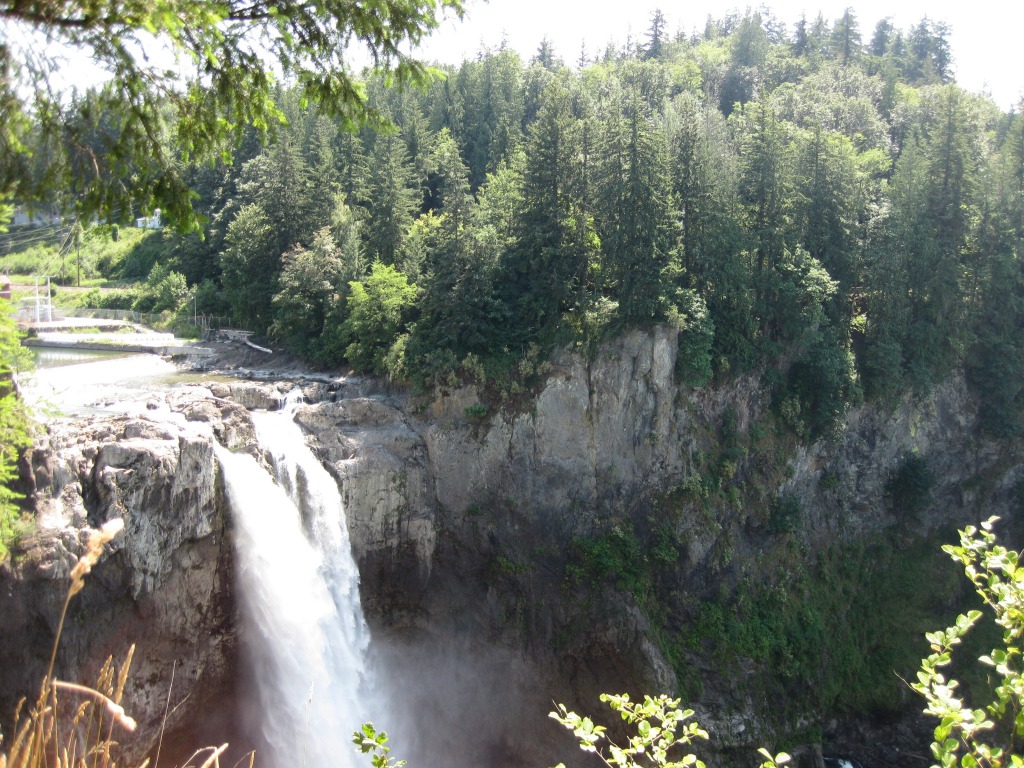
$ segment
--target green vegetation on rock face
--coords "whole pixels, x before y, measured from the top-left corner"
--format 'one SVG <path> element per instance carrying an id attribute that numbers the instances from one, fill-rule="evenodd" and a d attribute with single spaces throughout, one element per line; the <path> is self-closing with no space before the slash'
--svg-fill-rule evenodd
<path id="1" fill-rule="evenodd" d="M 949 617 L 955 606 L 974 605 L 939 550 L 941 536 L 923 537 L 908 547 L 897 548 L 885 532 L 847 545 L 834 544 L 816 554 L 799 551 L 795 539 L 775 548 L 769 558 L 744 564 L 739 581 L 722 580 L 714 591 L 700 598 L 699 584 L 684 557 L 685 547 L 667 521 L 643 532 L 622 521 L 601 535 L 574 540 L 566 570 L 567 588 L 589 600 L 609 589 L 630 593 L 650 623 L 650 633 L 674 668 L 682 696 L 695 701 L 707 686 L 736 685 L 788 701 L 786 712 L 779 711 L 780 723 L 795 712 L 870 715 L 898 712 L 906 706 L 906 686 L 900 680 L 912 677 L 924 650 L 921 637 L 941 617 Z M 729 534 L 722 532 L 714 548 L 724 547 Z M 712 669 L 711 677 L 702 678 L 697 668 Z M 709 568 L 721 555 L 711 554 Z"/>
<path id="2" fill-rule="evenodd" d="M 872 542 L 830 547 L 804 568 L 793 554 L 788 575 L 776 574 L 768 583 L 756 577 L 741 580 L 734 593 L 724 598 L 701 603 L 696 622 L 688 628 L 691 647 L 711 654 L 719 674 L 732 675 L 743 658 L 755 662 L 761 684 L 767 691 L 783 695 L 802 711 L 824 711 L 841 714 L 880 714 L 899 711 L 907 704 L 904 680 L 913 675 L 923 649 L 920 639 L 938 616 L 949 615 L 951 600 L 960 605 L 967 595 L 960 596 L 956 577 L 940 554 L 935 539 L 923 540 L 902 551 L 878 535 Z"/>

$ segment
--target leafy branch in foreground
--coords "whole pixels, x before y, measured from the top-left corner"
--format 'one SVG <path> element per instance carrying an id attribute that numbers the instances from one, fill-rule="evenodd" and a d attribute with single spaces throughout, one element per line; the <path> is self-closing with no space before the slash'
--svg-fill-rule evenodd
<path id="1" fill-rule="evenodd" d="M 927 700 L 925 712 L 940 719 L 931 748 L 936 768 L 999 768 L 1003 766 L 1024 766 L 1024 757 L 1020 754 L 1021 738 L 1024 734 L 1024 675 L 1021 668 L 1022 642 L 1024 638 L 1024 567 L 1019 563 L 1022 555 L 997 544 L 992 528 L 998 518 L 992 517 L 978 528 L 970 525 L 960 532 L 960 544 L 942 547 L 953 560 L 963 565 L 967 576 L 1003 631 L 1003 646 L 978 659 L 997 674 L 992 701 L 983 707 L 972 709 L 958 694 L 959 681 L 945 676 L 941 671 L 952 663 L 954 649 L 982 616 L 981 611 L 973 610 L 959 616 L 951 627 L 925 635 L 933 651 L 922 663 L 913 688 Z"/>
<path id="2" fill-rule="evenodd" d="M 660 768 L 705 768 L 705 764 L 690 752 L 670 758 L 670 751 L 680 752 L 675 747 L 688 747 L 697 739 L 709 739 L 708 734 L 695 722 L 687 722 L 694 714 L 692 709 L 679 710 L 680 700 L 671 698 L 663 694 L 655 698 L 645 696 L 643 702 L 632 702 L 627 694 L 602 694 L 599 698 L 617 712 L 626 723 L 635 727 L 635 734 L 629 736 L 626 746 L 615 745 L 606 735 L 607 727 L 595 724 L 590 718 L 567 710 L 564 704 L 557 704 L 557 711 L 549 713 L 551 717 L 571 731 L 578 740 L 581 750 L 594 753 L 610 768 L 638 768 L 642 765 L 651 765 Z M 773 756 L 763 748 L 758 751 L 765 759 L 760 768 L 776 768 L 788 762 L 790 758 L 786 752 Z M 599 745 L 603 740 L 608 742 L 606 748 Z M 565 768 L 561 762 L 557 768 Z"/>
<path id="3" fill-rule="evenodd" d="M 374 768 L 401 768 L 406 765 L 406 760 L 396 760 L 390 757 L 390 748 L 386 746 L 388 741 L 388 737 L 386 731 L 378 731 L 373 724 L 368 722 L 363 725 L 360 730 L 354 732 L 352 741 L 357 747 L 359 752 L 363 754 L 371 754 L 371 762 Z"/>
<path id="4" fill-rule="evenodd" d="M 373 106 L 350 61 L 360 54 L 392 83 L 423 86 L 436 72 L 405 52 L 438 26 L 445 11 L 462 16 L 462 0 L 383 0 L 379 2 L 264 0 L 167 0 L 155 3 L 132 0 L 0 0 L 0 24 L 13 33 L 0 38 L 0 196 L 27 202 L 74 204 L 83 219 L 95 214 L 114 219 L 129 218 L 136 205 L 145 210 L 161 207 L 166 218 L 182 225 L 195 224 L 191 193 L 179 159 L 226 159 L 250 125 L 263 135 L 285 121 L 276 95 L 275 71 L 294 83 L 303 101 L 349 125 L 364 123 L 380 126 L 389 123 Z M 77 54 L 88 58 L 108 76 L 104 85 L 84 97 L 66 95 L 66 81 L 74 81 L 73 63 L 59 58 Z"/>
<path id="5" fill-rule="evenodd" d="M 630 701 L 628 694 L 615 695 L 603 694 L 599 698 L 617 712 L 625 722 L 636 726 L 636 733 L 630 737 L 626 746 L 621 747 L 608 739 L 605 726 L 597 725 L 589 718 L 567 710 L 564 704 L 557 704 L 557 711 L 549 713 L 551 717 L 571 731 L 579 741 L 581 750 L 597 754 L 606 765 L 627 768 L 636 765 L 635 758 L 643 754 L 652 764 L 665 768 L 705 767 L 695 754 L 689 753 L 678 759 L 669 760 L 668 754 L 674 747 L 690 745 L 697 738 L 708 740 L 708 733 L 700 728 L 696 722 L 685 722 L 694 715 L 693 710 L 679 710 L 679 700 L 662 695 L 655 699 L 646 695 L 642 703 Z M 607 752 L 598 745 L 603 739 L 608 741 Z M 565 768 L 563 763 L 557 768 Z"/>

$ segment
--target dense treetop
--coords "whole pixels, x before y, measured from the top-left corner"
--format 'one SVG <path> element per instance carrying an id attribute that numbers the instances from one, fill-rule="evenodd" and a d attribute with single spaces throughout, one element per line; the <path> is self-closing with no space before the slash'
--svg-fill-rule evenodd
<path id="1" fill-rule="evenodd" d="M 358 83 L 365 111 L 393 124 L 394 131 L 359 130 L 344 116 L 306 108 L 311 82 L 301 74 L 272 95 L 286 121 L 274 143 L 262 146 L 255 130 L 244 131 L 233 163 L 200 164 L 188 153 L 174 158 L 206 221 L 203 236 L 167 234 L 159 281 L 175 274 L 192 286 L 207 311 L 218 311 L 326 366 L 355 365 L 423 386 L 534 370 L 545 350 L 558 343 L 590 344 L 621 329 L 669 320 L 681 328 L 679 376 L 691 386 L 759 367 L 775 380 L 778 409 L 805 436 L 825 434 L 859 398 L 892 398 L 911 386 L 921 391 L 960 366 L 981 396 L 987 427 L 1004 435 L 1020 429 L 1023 372 L 1021 246 L 1024 236 L 1024 121 L 954 84 L 946 27 L 926 20 L 904 31 L 883 20 L 870 29 L 850 10 L 837 20 L 803 19 L 790 28 L 756 12 L 713 19 L 694 37 L 672 35 L 657 13 L 642 40 L 568 65 L 546 40 L 529 62 L 509 49 L 486 50 L 422 89 L 393 88 L 383 75 Z"/>

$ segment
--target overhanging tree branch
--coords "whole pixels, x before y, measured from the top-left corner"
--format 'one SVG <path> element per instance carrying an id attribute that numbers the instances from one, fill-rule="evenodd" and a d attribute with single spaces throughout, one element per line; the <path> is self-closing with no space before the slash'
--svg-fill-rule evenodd
<path id="1" fill-rule="evenodd" d="M 175 169 L 173 159 L 225 159 L 247 129 L 269 134 L 284 120 L 273 99 L 274 71 L 297 83 L 302 99 L 348 125 L 387 125 L 386 119 L 369 105 L 360 82 L 347 64 L 346 52 L 360 50 L 393 82 L 404 87 L 425 84 L 435 73 L 402 50 L 423 40 L 447 12 L 462 15 L 462 0 L 388 0 L 376 3 L 327 0 L 273 2 L 186 0 L 136 1 L 10 0 L 0 3 L 0 190 L 10 199 L 51 202 L 71 193 L 80 216 L 129 217 L 133 208 L 162 207 L 166 217 L 183 228 L 195 225 L 189 190 Z M 109 83 L 87 95 L 51 87 L 56 80 L 75 81 L 72 73 L 27 55 L 32 43 L 18 43 L 18 35 L 39 33 L 63 53 L 82 52 L 110 74 Z M 120 177 L 130 179 L 123 194 L 113 182 Z"/>

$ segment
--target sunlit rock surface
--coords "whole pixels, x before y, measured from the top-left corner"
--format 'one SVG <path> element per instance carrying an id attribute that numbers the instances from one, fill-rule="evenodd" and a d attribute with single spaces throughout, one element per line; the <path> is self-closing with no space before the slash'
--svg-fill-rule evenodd
<path id="1" fill-rule="evenodd" d="M 753 574 L 774 541 L 765 528 L 771 501 L 783 493 L 798 500 L 802 515 L 799 538 L 805 551 L 879 532 L 901 539 L 1010 510 L 1024 473 L 1019 446 L 987 439 L 975 429 L 975 405 L 961 377 L 952 377 L 925 397 L 856 408 L 829 438 L 802 444 L 791 434 L 769 439 L 771 458 L 749 447 L 771 404 L 771 392 L 754 373 L 694 390 L 675 385 L 676 331 L 663 327 L 628 333 L 589 356 L 580 349 L 557 352 L 536 389 L 496 407 L 488 395 L 465 383 L 428 400 L 364 379 L 220 382 L 152 401 L 140 414 L 54 423 L 32 455 L 40 523 L 0 581 L 0 701 L 7 712 L 15 692 L 33 690 L 49 650 L 68 571 L 83 548 L 87 527 L 123 516 L 127 527 L 72 605 L 58 672 L 86 680 L 103 658 L 138 643 L 130 706 L 157 733 L 173 669 L 177 699 L 188 697 L 171 726 L 205 720 L 235 693 L 235 641 L 230 518 L 214 461 L 211 439 L 266 461 L 245 409 L 278 409 L 294 386 L 304 395 L 295 417 L 342 492 L 378 669 L 374 684 L 393 693 L 395 753 L 425 766 L 472 762 L 487 767 L 551 764 L 574 757 L 571 743 L 546 716 L 553 699 L 595 713 L 600 691 L 672 691 L 679 682 L 647 618 L 628 591 L 590 591 L 566 572 L 574 541 L 629 520 L 647 521 L 659 496 L 706 471 L 720 449 L 725 424 L 744 439 L 727 469 L 743 494 L 710 514 L 696 506 L 673 523 L 680 546 L 677 588 L 694 602 L 732 586 L 740 574 Z M 766 702 L 739 684 L 746 672 L 724 681 L 698 658 L 693 670 L 707 681 L 695 708 L 721 750 L 762 744 Z M 897 528 L 886 486 L 906 455 L 926 456 L 936 478 L 930 500 L 910 527 Z"/>

